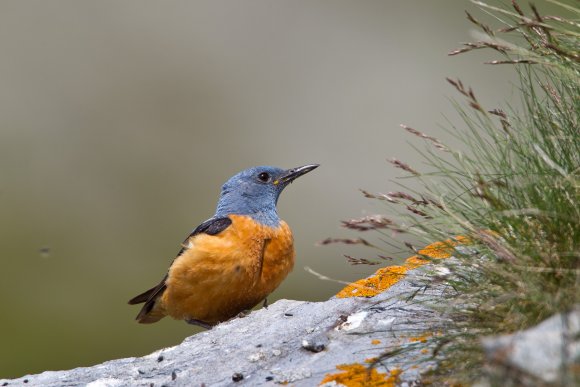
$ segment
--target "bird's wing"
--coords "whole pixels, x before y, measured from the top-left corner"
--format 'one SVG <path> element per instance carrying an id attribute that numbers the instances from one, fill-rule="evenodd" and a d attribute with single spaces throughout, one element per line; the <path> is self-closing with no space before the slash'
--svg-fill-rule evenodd
<path id="1" fill-rule="evenodd" d="M 228 217 L 221 217 L 217 218 L 211 218 L 202 223 L 192 231 L 184 241 L 180 250 L 174 260 L 180 256 L 187 248 L 186 246 L 189 239 L 194 236 L 203 233 L 211 235 L 217 235 L 228 227 L 233 221 Z M 158 285 L 132 298 L 128 303 L 132 305 L 135 304 L 145 303 L 145 304 L 137 317 L 138 320 L 150 312 L 155 304 L 155 300 L 162 294 L 166 288 L 166 281 L 168 276 L 167 273 Z"/>
<path id="2" fill-rule="evenodd" d="M 202 223 L 192 231 L 192 233 L 186 238 L 182 244 L 182 248 L 177 254 L 176 258 L 180 256 L 187 248 L 188 239 L 196 235 L 204 233 L 210 235 L 217 235 L 228 227 L 233 221 L 228 217 L 221 217 L 219 218 L 211 218 Z"/>

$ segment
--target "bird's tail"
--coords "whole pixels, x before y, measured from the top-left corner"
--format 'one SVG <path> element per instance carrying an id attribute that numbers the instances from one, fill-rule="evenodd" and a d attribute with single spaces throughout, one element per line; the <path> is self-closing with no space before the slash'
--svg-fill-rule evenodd
<path id="1" fill-rule="evenodd" d="M 133 305 L 134 305 L 147 302 L 151 297 L 157 289 L 157 286 L 156 286 L 134 297 L 128 301 L 128 304 Z"/>
<path id="2" fill-rule="evenodd" d="M 146 310 L 145 305 L 139 313 L 136 318 L 137 321 L 142 324 L 147 324 L 154 323 L 160 320 L 166 316 L 165 310 L 161 307 L 153 307 L 148 313 Z"/>
<path id="3" fill-rule="evenodd" d="M 163 280 L 159 285 L 148 290 L 136 296 L 127 302 L 132 305 L 136 304 L 145 303 L 136 318 L 139 323 L 147 324 L 156 322 L 166 316 L 165 310 L 161 304 L 160 299 L 166 287 Z"/>

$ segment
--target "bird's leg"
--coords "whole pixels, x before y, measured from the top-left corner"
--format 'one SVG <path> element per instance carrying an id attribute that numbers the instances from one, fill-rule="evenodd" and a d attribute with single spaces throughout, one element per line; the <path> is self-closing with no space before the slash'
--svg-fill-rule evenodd
<path id="1" fill-rule="evenodd" d="M 268 301 L 267 297 L 266 297 L 263 302 L 263 303 L 262 307 L 267 309 L 268 307 Z"/>
<path id="2" fill-rule="evenodd" d="M 201 327 L 209 330 L 212 329 L 213 325 L 208 324 L 199 320 L 193 319 L 185 319 L 185 321 L 189 324 L 199 326 Z"/>
<path id="3" fill-rule="evenodd" d="M 249 316 L 251 312 L 251 309 L 247 309 L 240 312 L 234 317 L 239 318 L 243 318 Z"/>

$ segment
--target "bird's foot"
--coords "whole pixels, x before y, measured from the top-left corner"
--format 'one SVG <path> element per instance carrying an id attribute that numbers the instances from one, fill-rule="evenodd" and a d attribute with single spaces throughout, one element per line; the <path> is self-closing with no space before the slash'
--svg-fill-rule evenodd
<path id="1" fill-rule="evenodd" d="M 188 324 L 193 325 L 199 326 L 206 329 L 212 329 L 213 325 L 205 323 L 205 322 L 199 320 L 193 319 L 185 319 L 185 320 Z"/>
<path id="2" fill-rule="evenodd" d="M 268 300 L 266 297 L 263 302 L 263 303 L 262 307 L 267 309 L 268 307 Z"/>
<path id="3" fill-rule="evenodd" d="M 246 317 L 250 315 L 251 311 L 249 308 L 248 310 L 244 310 L 240 312 L 235 316 L 238 318 L 242 318 Z"/>

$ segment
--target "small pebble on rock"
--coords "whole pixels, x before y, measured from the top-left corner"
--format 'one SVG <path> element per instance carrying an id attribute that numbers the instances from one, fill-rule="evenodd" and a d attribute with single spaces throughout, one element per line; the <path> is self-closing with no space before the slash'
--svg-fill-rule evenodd
<path id="1" fill-rule="evenodd" d="M 323 351 L 325 348 L 325 344 L 311 339 L 303 339 L 302 342 L 302 347 L 307 350 L 316 353 Z"/>

